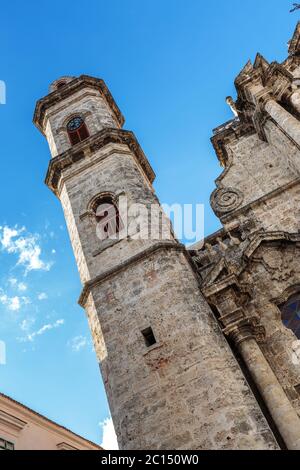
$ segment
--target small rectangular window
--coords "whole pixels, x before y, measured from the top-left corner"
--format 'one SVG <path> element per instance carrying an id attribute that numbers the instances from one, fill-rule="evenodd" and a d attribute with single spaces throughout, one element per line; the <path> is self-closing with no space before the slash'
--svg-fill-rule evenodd
<path id="1" fill-rule="evenodd" d="M 154 346 L 152 345 L 156 344 L 156 341 L 152 328 L 150 327 L 142 331 L 142 334 L 144 338 L 146 346 L 149 347 Z"/>
<path id="2" fill-rule="evenodd" d="M 0 450 L 14 450 L 14 444 L 10 442 L 5 440 L 5 439 L 0 438 Z"/>
<path id="3" fill-rule="evenodd" d="M 300 384 L 297 385 L 293 387 L 295 388 L 295 389 L 298 394 L 300 395 Z"/>

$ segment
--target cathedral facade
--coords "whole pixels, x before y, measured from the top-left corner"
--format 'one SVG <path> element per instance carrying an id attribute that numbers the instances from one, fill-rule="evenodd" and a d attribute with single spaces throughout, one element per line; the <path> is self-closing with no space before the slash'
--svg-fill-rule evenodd
<path id="1" fill-rule="evenodd" d="M 123 129 L 124 118 L 103 80 L 83 75 L 79 77 L 62 77 L 51 85 L 50 94 L 37 102 L 34 123 L 47 138 L 52 156 L 45 183 L 61 201 L 83 287 L 79 302 L 86 311 L 120 447 L 126 449 L 300 449 L 300 229 L 300 27 L 299 23 L 289 46 L 289 55 L 283 63 L 269 62 L 258 54 L 254 63 L 248 62 L 236 79 L 237 101 L 227 100 L 235 114 L 235 118 L 214 130 L 212 142 L 223 169 L 211 198 L 211 206 L 223 225 L 222 230 L 206 238 L 203 245 L 188 250 L 174 237 L 109 237 L 112 225 L 119 234 L 125 221 L 120 216 L 119 202 L 122 197 L 131 203 L 155 207 L 162 213 L 152 185 L 155 175 L 134 134 Z M 102 206 L 115 208 L 114 216 L 110 218 L 110 209 L 99 211 Z M 108 236 L 99 237 L 99 223 Z"/>

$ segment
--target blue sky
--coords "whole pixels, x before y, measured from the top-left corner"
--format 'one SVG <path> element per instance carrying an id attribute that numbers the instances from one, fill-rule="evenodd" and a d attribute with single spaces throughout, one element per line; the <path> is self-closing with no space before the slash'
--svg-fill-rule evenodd
<path id="1" fill-rule="evenodd" d="M 14 0 L 1 4 L 1 26 L 0 33 L 1 55 L 0 77 L 7 85 L 7 105 L 0 105 L 1 150 L 0 221 L 0 312 L 1 318 L 0 339 L 7 343 L 7 364 L 0 367 L 0 390 L 80 434 L 97 442 L 102 441 L 102 428 L 99 424 L 110 415 L 84 312 L 77 304 L 81 287 L 60 204 L 43 183 L 50 155 L 47 143 L 31 123 L 36 100 L 47 94 L 49 83 L 61 76 L 86 74 L 104 78 L 126 119 L 125 128 L 135 132 L 157 175 L 155 187 L 162 203 L 205 203 L 205 233 L 209 234 L 220 227 L 209 206 L 209 197 L 214 188 L 214 180 L 221 171 L 210 142 L 211 129 L 233 117 L 224 99 L 228 95 L 234 95 L 233 80 L 249 58 L 254 59 L 258 50 L 269 60 L 283 60 L 286 55 L 286 44 L 292 34 L 300 14 L 288 14 L 292 2 L 284 0 L 216 0 L 210 3 L 199 0 L 95 0 L 63 2 L 57 0 L 34 2 Z"/>

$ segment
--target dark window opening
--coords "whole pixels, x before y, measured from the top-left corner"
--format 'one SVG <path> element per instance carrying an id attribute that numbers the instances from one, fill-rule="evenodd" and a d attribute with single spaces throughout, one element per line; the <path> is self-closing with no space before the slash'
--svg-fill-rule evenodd
<path id="1" fill-rule="evenodd" d="M 300 293 L 296 293 L 298 294 L 292 296 L 285 304 L 280 307 L 281 312 L 282 316 L 282 322 L 288 329 L 292 330 L 296 337 L 300 340 Z"/>
<path id="2" fill-rule="evenodd" d="M 124 227 L 119 212 L 118 208 L 111 197 L 103 197 L 96 201 L 94 212 L 95 211 L 97 226 L 97 234 L 100 239 L 103 240 L 110 238 L 115 238 Z"/>
<path id="3" fill-rule="evenodd" d="M 70 141 L 72 145 L 74 145 L 80 142 L 81 142 L 89 137 L 89 133 L 86 125 L 84 121 L 81 117 L 77 116 L 79 117 L 75 117 L 68 122 L 67 126 L 67 130 Z"/>
<path id="4" fill-rule="evenodd" d="M 146 346 L 149 347 L 150 347 L 156 344 L 156 341 L 152 328 L 150 327 L 142 331 L 142 334 L 144 338 Z"/>
<path id="5" fill-rule="evenodd" d="M 294 387 L 296 391 L 298 394 L 299 396 L 300 394 L 300 384 L 296 385 Z"/>
<path id="6" fill-rule="evenodd" d="M 66 81 L 61 81 L 57 83 L 56 88 L 58 89 L 65 85 L 66 83 Z"/>
<path id="7" fill-rule="evenodd" d="M 5 439 L 0 438 L 0 450 L 14 450 L 14 444 L 10 442 L 5 440 Z"/>

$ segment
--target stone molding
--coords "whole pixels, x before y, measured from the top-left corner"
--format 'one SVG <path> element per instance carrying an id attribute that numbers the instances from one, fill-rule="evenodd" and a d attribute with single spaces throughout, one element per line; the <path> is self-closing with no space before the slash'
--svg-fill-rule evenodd
<path id="1" fill-rule="evenodd" d="M 155 174 L 136 138 L 133 132 L 120 129 L 111 128 L 107 128 L 100 131 L 79 144 L 72 147 L 68 150 L 50 160 L 45 182 L 48 187 L 57 195 L 59 183 L 63 170 L 70 167 L 72 164 L 84 159 L 109 144 L 122 144 L 127 145 L 131 152 L 133 153 L 149 181 L 152 184 L 155 178 Z"/>
<path id="2" fill-rule="evenodd" d="M 106 101 L 110 108 L 113 112 L 120 127 L 122 127 L 125 121 L 123 116 L 108 88 L 103 80 L 85 75 L 81 75 L 81 76 L 72 80 L 62 87 L 44 97 L 37 102 L 34 114 L 33 122 L 44 135 L 44 120 L 47 109 L 63 100 L 68 98 L 78 91 L 88 87 L 97 90 Z"/>
<path id="3" fill-rule="evenodd" d="M 242 212 L 246 212 L 248 209 L 253 208 L 259 205 L 265 201 L 270 200 L 275 197 L 289 189 L 299 184 L 300 184 L 300 178 L 298 177 L 292 181 L 285 184 L 273 190 L 259 198 L 233 210 L 229 213 L 221 215 L 220 219 L 223 224 L 229 223 L 233 217 L 238 217 Z"/>
<path id="4" fill-rule="evenodd" d="M 21 431 L 27 424 L 28 423 L 14 416 L 7 413 L 2 410 L 0 410 L 0 423 L 7 425 L 7 426 L 13 430 L 17 431 Z"/>
<path id="5" fill-rule="evenodd" d="M 186 249 L 185 246 L 179 243 L 171 241 L 162 241 L 164 242 L 159 242 L 135 255 L 126 260 L 113 268 L 108 270 L 91 280 L 86 282 L 83 287 L 81 294 L 78 301 L 79 305 L 84 308 L 89 294 L 95 286 L 97 286 L 108 279 L 116 275 L 125 270 L 129 267 L 152 255 L 154 253 L 161 250 L 174 250 L 180 252 L 186 253 Z M 194 265 L 190 258 L 189 261 L 194 269 Z"/>
<path id="6" fill-rule="evenodd" d="M 226 262 L 226 255 L 223 255 L 204 280 L 201 286 L 201 291 L 210 304 L 212 304 L 219 308 L 222 303 L 226 304 L 225 297 L 229 297 L 233 300 L 227 305 L 231 305 L 229 311 L 224 311 L 224 306 L 219 320 L 223 327 L 224 334 L 233 338 L 236 344 L 248 339 L 252 336 L 259 343 L 264 342 L 266 333 L 258 317 L 254 315 L 250 317 L 246 316 L 244 312 L 244 306 L 250 303 L 252 298 L 252 290 L 251 285 L 241 283 L 239 278 L 251 261 L 256 262 L 255 253 L 262 243 L 268 242 L 279 243 L 277 242 L 296 243 L 300 243 L 300 233 L 290 233 L 278 231 L 279 232 L 260 232 L 256 234 L 243 251 L 240 258 L 240 267 L 236 273 L 230 272 L 230 268 Z M 277 298 L 273 302 L 278 305 L 283 303 L 292 295 L 300 290 L 300 285 L 294 285 L 287 289 Z M 224 272 L 226 268 L 226 275 L 220 279 L 220 273 Z M 232 309 L 232 305 L 236 305 L 236 309 Z"/>

